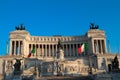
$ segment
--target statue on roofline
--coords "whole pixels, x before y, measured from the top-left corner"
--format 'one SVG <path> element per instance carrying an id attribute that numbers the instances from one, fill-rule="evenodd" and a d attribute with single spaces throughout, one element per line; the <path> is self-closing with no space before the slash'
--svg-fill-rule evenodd
<path id="1" fill-rule="evenodd" d="M 16 30 L 25 30 L 25 28 L 24 24 L 20 24 L 20 25 L 15 27 Z"/>
<path id="2" fill-rule="evenodd" d="M 94 25 L 94 23 L 90 23 L 90 29 L 99 29 L 99 25 Z"/>

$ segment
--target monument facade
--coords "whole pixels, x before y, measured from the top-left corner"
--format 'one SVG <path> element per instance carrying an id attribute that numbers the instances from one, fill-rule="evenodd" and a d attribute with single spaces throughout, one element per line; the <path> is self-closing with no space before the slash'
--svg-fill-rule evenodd
<path id="1" fill-rule="evenodd" d="M 0 57 L 0 60 L 2 68 L 0 71 L 0 73 L 6 80 L 8 79 L 12 79 L 14 75 L 13 72 L 18 68 L 16 67 L 15 69 L 16 59 L 19 60 L 20 60 L 20 65 L 19 69 L 21 72 L 20 76 L 22 77 L 20 78 L 24 78 L 27 76 L 31 77 L 36 76 L 34 77 L 47 76 L 51 76 L 58 75 L 63 76 L 68 75 L 77 76 L 93 74 L 101 72 L 109 72 L 108 70 L 109 65 L 114 58 L 115 56 L 115 54 L 107 53 L 106 46 L 106 36 L 104 31 L 99 29 L 99 26 L 95 26 L 92 24 L 91 23 L 90 28 L 84 35 L 72 36 L 62 36 L 58 35 L 50 36 L 33 36 L 26 30 L 25 29 L 24 25 L 17 26 L 15 31 L 12 31 L 11 30 L 9 39 L 10 37 L 9 48 L 10 48 L 9 50 L 7 46 L 7 55 L 4 57 Z M 78 49 L 83 43 L 87 43 L 88 45 L 88 50 L 81 53 L 78 53 Z M 120 55 L 117 55 L 117 58 L 119 62 L 120 60 Z M 27 55 L 32 54 L 29 56 Z M 33 50 L 34 48 L 34 52 Z"/>

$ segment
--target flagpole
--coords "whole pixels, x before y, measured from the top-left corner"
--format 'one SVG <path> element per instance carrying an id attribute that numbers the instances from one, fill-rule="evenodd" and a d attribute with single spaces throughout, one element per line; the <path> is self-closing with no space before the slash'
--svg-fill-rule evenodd
<path id="1" fill-rule="evenodd" d="M 36 50 L 35 54 L 36 53 L 35 57 L 36 55 L 35 63 L 35 68 L 36 72 L 35 70 L 36 78 L 37 80 L 38 78 L 38 60 L 37 56 L 37 52 L 36 48 L 37 50 L 37 46 L 36 46 L 37 45 L 37 41 L 36 40 L 36 45 L 35 45 L 36 47 L 35 51 Z"/>
<path id="2" fill-rule="evenodd" d="M 110 41 L 108 39 L 108 53 L 110 53 Z"/>
<path id="3" fill-rule="evenodd" d="M 118 44 L 118 55 L 119 53 L 119 42 Z"/>
<path id="4" fill-rule="evenodd" d="M 7 56 L 9 52 L 8 49 L 8 40 L 6 43 L 6 56 Z"/>

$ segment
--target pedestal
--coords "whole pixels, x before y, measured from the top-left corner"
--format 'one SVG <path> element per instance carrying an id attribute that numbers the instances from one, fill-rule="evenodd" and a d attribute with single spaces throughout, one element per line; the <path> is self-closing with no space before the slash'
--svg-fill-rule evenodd
<path id="1" fill-rule="evenodd" d="M 62 61 L 64 60 L 64 53 L 63 49 L 60 49 L 59 52 L 59 56 L 60 54 L 59 60 Z"/>
<path id="2" fill-rule="evenodd" d="M 14 71 L 14 75 L 21 75 L 21 71 Z"/>

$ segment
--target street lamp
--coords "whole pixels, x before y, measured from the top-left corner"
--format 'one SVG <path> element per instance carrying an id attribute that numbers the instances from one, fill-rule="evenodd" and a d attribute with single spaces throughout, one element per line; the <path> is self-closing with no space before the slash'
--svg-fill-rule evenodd
<path id="1" fill-rule="evenodd" d="M 38 61 L 37 63 L 38 59 L 36 57 L 35 62 L 35 70 L 34 74 L 36 77 L 37 80 L 38 78 L 38 63 L 37 65 Z"/>
<path id="2" fill-rule="evenodd" d="M 63 49 L 62 43 L 60 39 L 58 39 L 58 43 L 57 46 L 58 50 L 56 54 L 56 57 L 58 58 L 59 57 L 59 62 L 58 59 L 57 60 L 56 62 L 57 66 L 57 76 L 61 75 L 60 74 L 61 69 L 59 65 L 59 63 L 60 60 L 60 63 L 62 58 L 63 60 L 63 54 L 61 54 L 62 47 Z M 58 54 L 59 52 L 59 55 Z M 61 56 L 62 56 L 62 57 L 61 58 Z M 58 72 L 58 70 L 59 70 L 59 71 Z"/>
<path id="3" fill-rule="evenodd" d="M 91 61 L 90 56 L 91 58 L 90 54 L 88 55 L 89 59 L 89 74 L 92 74 L 92 70 Z"/>
<path id="4" fill-rule="evenodd" d="M 42 77 L 42 66 L 43 62 L 41 61 L 39 69 L 39 76 Z"/>

